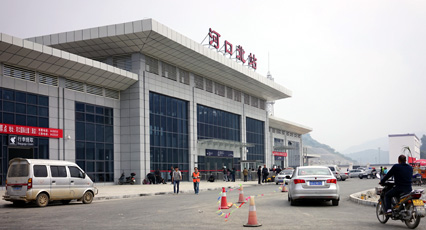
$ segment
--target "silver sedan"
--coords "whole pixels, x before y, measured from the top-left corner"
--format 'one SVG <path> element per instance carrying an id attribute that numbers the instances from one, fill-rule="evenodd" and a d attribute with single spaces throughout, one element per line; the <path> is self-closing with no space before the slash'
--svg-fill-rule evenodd
<path id="1" fill-rule="evenodd" d="M 302 166 L 296 168 L 290 181 L 289 186 L 288 196 L 288 200 L 292 206 L 295 205 L 298 200 L 308 199 L 327 200 L 331 200 L 333 206 L 338 206 L 340 198 L 339 191 L 339 187 L 337 183 L 337 180 L 331 171 L 328 167 L 320 166 Z"/>

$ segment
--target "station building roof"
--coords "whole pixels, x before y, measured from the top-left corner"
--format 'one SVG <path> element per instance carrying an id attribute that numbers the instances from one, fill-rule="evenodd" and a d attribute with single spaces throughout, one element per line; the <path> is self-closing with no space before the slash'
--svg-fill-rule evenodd
<path id="1" fill-rule="evenodd" d="M 69 79 L 97 85 L 116 90 L 123 90 L 138 81 L 138 75 L 125 70 L 120 69 L 113 66 L 65 51 L 30 41 L 11 36 L 0 32 L 0 62 L 21 67 L 34 69 L 43 73 L 65 77 Z"/>
<path id="2" fill-rule="evenodd" d="M 312 128 L 311 128 L 285 120 L 274 116 L 270 116 L 269 119 L 269 127 L 275 128 L 287 131 L 292 132 L 299 134 L 304 134 L 308 133 L 312 131 Z"/>
<path id="3" fill-rule="evenodd" d="M 183 35 L 152 19 L 146 19 L 137 21 L 67 32 L 48 35 L 30 38 L 28 40 L 89 58 L 96 58 L 120 55 L 139 52 L 168 63 L 172 64 L 201 76 L 208 78 L 255 96 L 270 101 L 291 97 L 292 92 L 284 87 L 227 57 L 222 54 L 188 38 Z"/>

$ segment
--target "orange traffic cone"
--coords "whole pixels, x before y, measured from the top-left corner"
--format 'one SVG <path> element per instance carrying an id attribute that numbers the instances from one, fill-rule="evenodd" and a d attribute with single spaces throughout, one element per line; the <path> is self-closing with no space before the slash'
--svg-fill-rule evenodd
<path id="1" fill-rule="evenodd" d="M 240 186 L 240 190 L 238 203 L 244 203 L 245 201 L 243 190 L 243 186 L 241 184 Z"/>
<path id="2" fill-rule="evenodd" d="M 227 201 L 225 187 L 223 187 L 222 190 L 221 205 L 221 209 L 229 209 Z"/>
<path id="3" fill-rule="evenodd" d="M 282 192 L 288 192 L 286 185 L 285 187 L 285 182 L 283 182 L 282 187 Z"/>
<path id="4" fill-rule="evenodd" d="M 255 203 L 254 198 L 252 195 L 250 198 L 249 214 L 248 219 L 248 223 L 242 226 L 247 227 L 258 227 L 263 225 L 257 222 L 257 217 Z"/>

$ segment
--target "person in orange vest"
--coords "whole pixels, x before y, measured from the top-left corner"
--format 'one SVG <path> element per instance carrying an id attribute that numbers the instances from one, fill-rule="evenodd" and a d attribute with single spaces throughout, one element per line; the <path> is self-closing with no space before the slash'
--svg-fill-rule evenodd
<path id="1" fill-rule="evenodd" d="M 192 175 L 194 186 L 194 190 L 196 195 L 197 194 L 198 196 L 199 190 L 200 176 L 200 172 L 199 172 L 197 167 L 194 167 L 194 173 L 193 171 Z"/>

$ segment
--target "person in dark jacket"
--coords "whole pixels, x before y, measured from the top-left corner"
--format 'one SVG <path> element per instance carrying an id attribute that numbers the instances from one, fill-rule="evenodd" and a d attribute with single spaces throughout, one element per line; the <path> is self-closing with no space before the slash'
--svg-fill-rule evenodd
<path id="1" fill-rule="evenodd" d="M 265 183 L 267 182 L 267 178 L 269 174 L 268 168 L 267 168 L 265 164 L 263 170 L 262 168 L 262 173 L 263 177 L 262 182 Z"/>
<path id="2" fill-rule="evenodd" d="M 391 213 L 391 201 L 392 197 L 396 197 L 402 194 L 407 194 L 411 192 L 412 188 L 412 181 L 413 169 L 410 165 L 406 164 L 406 156 L 401 154 L 398 158 L 398 164 L 393 165 L 389 171 L 383 178 L 380 182 L 380 184 L 384 184 L 389 178 L 393 176 L 395 183 L 395 187 L 390 190 L 385 194 L 385 198 L 384 202 L 387 215 Z"/>
<path id="3" fill-rule="evenodd" d="M 261 166 L 260 165 L 257 172 L 258 180 L 258 184 L 261 184 L 262 170 Z"/>

